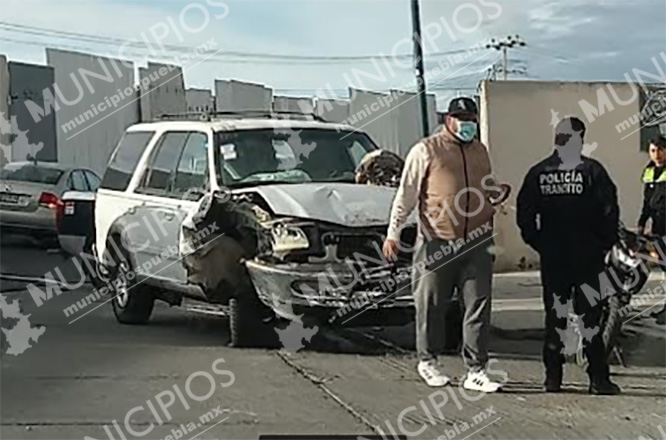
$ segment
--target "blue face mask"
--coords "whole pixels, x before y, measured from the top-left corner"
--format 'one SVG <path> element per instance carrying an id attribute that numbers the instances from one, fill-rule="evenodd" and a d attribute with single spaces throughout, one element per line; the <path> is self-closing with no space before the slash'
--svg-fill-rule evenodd
<path id="1" fill-rule="evenodd" d="M 454 133 L 457 138 L 466 143 L 470 142 L 474 139 L 477 134 L 478 130 L 478 125 L 476 122 L 468 121 L 458 121 L 458 129 L 456 133 Z"/>

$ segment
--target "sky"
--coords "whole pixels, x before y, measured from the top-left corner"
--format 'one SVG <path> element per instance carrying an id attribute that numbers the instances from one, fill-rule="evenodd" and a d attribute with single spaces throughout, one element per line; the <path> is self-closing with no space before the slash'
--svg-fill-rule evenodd
<path id="1" fill-rule="evenodd" d="M 183 63 L 186 86 L 212 89 L 214 79 L 231 79 L 261 83 L 273 88 L 275 95 L 310 96 L 327 87 L 340 97 L 345 97 L 349 86 L 380 91 L 398 88 L 415 89 L 414 69 L 410 65 L 412 23 L 410 0 L 227 0 L 167 1 L 101 0 L 1 0 L 0 5 L 0 54 L 5 54 L 9 60 L 46 64 L 45 46 L 104 55 L 120 56 L 144 64 L 149 50 L 141 41 L 141 34 L 150 35 L 150 28 L 169 30 L 162 43 L 178 46 L 177 50 L 157 51 L 148 58 L 152 61 L 172 61 L 175 55 L 189 53 L 208 41 L 214 41 L 216 48 Z M 427 89 L 436 93 L 440 108 L 453 96 L 474 94 L 479 81 L 487 77 L 489 68 L 501 59 L 501 53 L 491 48 L 465 53 L 468 48 L 510 35 L 519 35 L 528 45 L 508 51 L 509 69 L 520 71 L 509 75 L 510 79 L 543 80 L 621 81 L 625 73 L 637 69 L 657 73 L 652 57 L 657 57 L 661 67 L 666 64 L 659 54 L 666 51 L 666 0 L 581 0 L 577 1 L 515 0 L 421 0 L 422 27 L 432 36 L 424 41 L 426 70 L 432 72 Z M 136 37 L 136 45 L 120 53 L 121 42 Z M 452 51 L 466 54 L 455 61 L 440 53 Z M 431 70 L 447 61 L 454 65 L 438 74 Z M 386 54 L 388 62 L 375 56 L 381 53 Z M 404 56 L 395 60 L 389 56 L 393 53 Z M 261 55 L 248 57 L 247 52 Z"/>

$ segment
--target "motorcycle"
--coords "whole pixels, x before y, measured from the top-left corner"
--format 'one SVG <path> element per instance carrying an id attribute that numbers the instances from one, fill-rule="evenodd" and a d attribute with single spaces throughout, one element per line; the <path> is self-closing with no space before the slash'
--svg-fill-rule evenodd
<path id="1" fill-rule="evenodd" d="M 643 235 L 628 229 L 620 223 L 618 235 L 618 241 L 607 254 L 605 258 L 606 275 L 614 290 L 609 297 L 604 299 L 602 306 L 602 319 L 600 325 L 605 352 L 607 357 L 611 355 L 617 346 L 617 341 L 622 331 L 622 319 L 625 315 L 624 311 L 630 305 L 632 297 L 642 290 L 649 278 L 650 271 L 655 265 L 666 264 L 666 262 L 660 261 L 660 256 L 656 244 L 660 237 L 652 235 Z"/>

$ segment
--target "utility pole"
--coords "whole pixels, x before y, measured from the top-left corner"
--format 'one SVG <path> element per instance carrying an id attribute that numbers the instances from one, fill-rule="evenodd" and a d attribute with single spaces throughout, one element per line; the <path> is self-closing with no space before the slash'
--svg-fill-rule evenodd
<path id="1" fill-rule="evenodd" d="M 421 32 L 420 7 L 419 0 L 411 0 L 412 19 L 413 27 L 414 54 L 415 68 L 417 83 L 417 92 L 420 99 L 420 103 L 422 123 L 423 137 L 426 137 L 430 135 L 428 116 L 428 107 L 424 74 L 424 62 Z"/>
<path id="2" fill-rule="evenodd" d="M 486 49 L 491 49 L 502 50 L 502 65 L 503 79 L 507 81 L 508 67 L 508 63 L 507 50 L 514 47 L 518 46 L 522 47 L 526 46 L 526 42 L 518 35 L 513 36 L 508 36 L 501 40 L 492 39 L 490 43 L 486 45 Z"/>

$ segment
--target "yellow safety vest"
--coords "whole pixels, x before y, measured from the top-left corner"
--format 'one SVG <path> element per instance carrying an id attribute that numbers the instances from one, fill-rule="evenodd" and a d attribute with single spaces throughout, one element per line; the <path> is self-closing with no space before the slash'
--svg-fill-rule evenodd
<path id="1" fill-rule="evenodd" d="M 654 167 L 650 166 L 645 168 L 642 178 L 642 182 L 645 183 L 651 183 L 666 182 L 666 170 L 664 170 L 656 181 L 654 179 L 655 170 Z"/>

